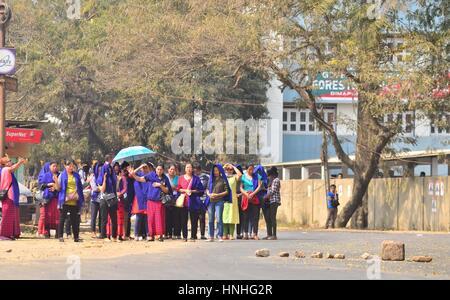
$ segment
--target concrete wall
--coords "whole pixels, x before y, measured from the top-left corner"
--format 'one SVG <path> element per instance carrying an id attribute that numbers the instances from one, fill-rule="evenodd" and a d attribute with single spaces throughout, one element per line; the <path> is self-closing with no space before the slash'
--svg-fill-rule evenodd
<path id="1" fill-rule="evenodd" d="M 437 231 L 450 231 L 450 177 L 432 177 L 422 178 L 409 178 L 373 179 L 369 187 L 368 196 L 368 228 L 382 230 L 414 230 Z M 281 194 L 282 202 L 278 216 L 280 221 L 315 228 L 324 227 L 327 215 L 325 189 L 323 180 L 288 180 L 282 182 Z M 336 185 L 340 197 L 341 209 L 351 200 L 353 184 L 353 179 L 331 180 Z"/>

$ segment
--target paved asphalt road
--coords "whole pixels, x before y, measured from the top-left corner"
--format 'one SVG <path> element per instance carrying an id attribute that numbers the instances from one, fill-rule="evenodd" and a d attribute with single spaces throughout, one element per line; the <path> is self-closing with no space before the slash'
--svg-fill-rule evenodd
<path id="1" fill-rule="evenodd" d="M 381 241 L 388 239 L 406 242 L 407 258 L 414 255 L 429 255 L 433 257 L 433 262 L 426 264 L 407 262 L 381 262 L 381 279 L 450 279 L 450 234 L 428 234 L 376 232 L 330 231 L 284 231 L 279 234 L 279 241 L 233 241 L 209 243 L 202 241 L 186 243 L 182 249 L 170 250 L 165 254 L 149 255 L 129 255 L 125 257 L 103 260 L 81 260 L 81 279 L 222 279 L 240 279 L 244 280 L 273 279 L 367 279 L 368 262 L 360 258 L 362 253 L 380 254 Z M 2 266 L 0 270 L 0 279 L 67 279 L 66 273 L 68 266 L 64 260 L 37 262 L 28 265 Z M 347 258 L 343 260 L 311 259 L 309 255 L 316 251 L 345 254 Z M 268 258 L 257 258 L 254 254 L 256 249 L 269 248 L 272 255 Z M 296 259 L 292 257 L 295 250 L 302 250 L 307 255 L 306 259 Z M 291 252 L 290 258 L 280 258 L 277 254 L 282 251 Z M 164 243 L 182 243 L 179 241 L 167 241 Z"/>

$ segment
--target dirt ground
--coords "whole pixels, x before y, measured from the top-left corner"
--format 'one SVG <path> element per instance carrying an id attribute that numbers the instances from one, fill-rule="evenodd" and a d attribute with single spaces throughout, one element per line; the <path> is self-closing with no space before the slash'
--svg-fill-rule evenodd
<path id="1" fill-rule="evenodd" d="M 129 255 L 136 255 L 154 253 L 162 253 L 171 249 L 185 247 L 185 243 L 182 241 L 148 242 L 144 241 L 137 242 L 133 241 L 115 242 L 107 242 L 97 239 L 92 239 L 89 233 L 81 233 L 82 243 L 76 243 L 71 239 L 65 239 L 64 243 L 59 242 L 59 240 L 53 238 L 49 239 L 37 238 L 35 234 L 25 233 L 21 238 L 15 241 L 0 241 L 0 265 L 9 264 L 28 264 L 34 261 L 40 261 L 53 260 L 70 256 L 75 255 L 85 259 L 109 259 Z"/>

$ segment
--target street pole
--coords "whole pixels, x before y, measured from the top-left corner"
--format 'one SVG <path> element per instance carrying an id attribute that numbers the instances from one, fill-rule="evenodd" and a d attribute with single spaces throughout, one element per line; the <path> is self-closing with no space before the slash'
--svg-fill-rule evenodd
<path id="1" fill-rule="evenodd" d="M 0 79 L 0 157 L 4 157 L 6 149 L 5 134 L 6 128 L 5 124 L 6 120 L 6 97 L 5 80 L 5 76 L 1 74 Z M 6 39 L 7 13 L 5 4 L 4 0 L 0 0 L 0 48 L 5 48 Z"/>

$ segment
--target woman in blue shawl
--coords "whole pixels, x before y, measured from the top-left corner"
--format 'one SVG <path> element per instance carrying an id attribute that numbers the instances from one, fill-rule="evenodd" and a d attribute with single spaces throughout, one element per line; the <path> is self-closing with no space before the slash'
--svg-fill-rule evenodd
<path id="1" fill-rule="evenodd" d="M 263 166 L 261 165 L 257 165 L 254 170 L 254 177 L 257 177 L 261 182 L 261 187 L 257 195 L 258 198 L 260 203 L 259 205 L 258 212 L 258 217 L 260 214 L 260 210 L 262 207 L 263 212 L 263 216 L 269 206 L 267 202 L 264 199 L 267 193 L 267 190 L 269 181 L 268 176 Z M 253 225 L 254 226 L 253 231 L 254 232 L 256 236 L 258 236 L 259 222 L 254 222 Z"/>
<path id="2" fill-rule="evenodd" d="M 83 186 L 80 175 L 75 170 L 75 162 L 67 160 L 65 163 L 65 169 L 59 177 L 59 184 L 60 188 L 58 200 L 58 207 L 60 211 L 60 216 L 58 233 L 60 242 L 64 242 L 63 236 L 64 226 L 67 214 L 70 213 L 70 222 L 72 229 L 75 242 L 80 242 L 79 235 L 81 209 L 84 202 Z"/>
<path id="3" fill-rule="evenodd" d="M 130 178 L 132 178 L 134 182 L 134 198 L 131 213 L 136 216 L 135 225 L 135 229 L 134 233 L 135 237 L 135 241 L 143 240 L 148 236 L 147 213 L 147 197 L 148 191 L 150 184 L 147 182 L 140 182 L 133 179 L 132 173 L 134 172 L 136 176 L 141 177 L 145 176 L 153 171 L 154 171 L 154 165 L 150 163 L 142 164 L 137 170 L 133 170 L 130 166 L 128 170 Z"/>
<path id="4" fill-rule="evenodd" d="M 214 241 L 214 230 L 215 222 L 217 219 L 218 232 L 218 236 L 219 242 L 223 242 L 223 217 L 224 203 L 227 202 L 232 203 L 232 192 L 228 182 L 228 180 L 224 170 L 221 164 L 215 164 L 212 168 L 208 186 L 207 195 L 206 199 L 205 204 L 208 208 L 209 226 L 209 241 Z"/>
<path id="5" fill-rule="evenodd" d="M 253 164 L 248 165 L 244 174 L 241 178 L 241 187 L 242 199 L 241 206 L 243 213 L 243 222 L 242 227 L 243 235 L 243 239 L 248 240 L 249 238 L 249 234 L 253 233 L 251 238 L 257 240 L 259 239 L 257 233 L 258 228 L 257 223 L 259 222 L 260 200 L 258 197 L 258 194 L 261 189 L 262 184 L 261 181 L 261 176 L 255 173 L 255 169 Z"/>
<path id="6" fill-rule="evenodd" d="M 50 238 L 50 230 L 58 230 L 59 217 L 58 202 L 59 187 L 58 178 L 59 174 L 58 170 L 58 166 L 56 162 L 48 162 L 43 167 L 38 177 L 38 183 L 39 187 L 42 192 L 42 201 L 40 204 L 40 216 L 38 224 L 38 234 L 47 238 Z M 55 237 L 57 238 L 58 234 L 56 233 Z"/>
<path id="7" fill-rule="evenodd" d="M 38 237 L 41 237 L 48 236 L 48 232 L 46 232 L 45 227 L 45 207 L 44 202 L 45 204 L 46 199 L 42 198 L 44 203 L 40 203 L 40 209 L 38 225 Z M 38 188 L 42 195 L 43 197 L 43 179 L 46 173 L 50 171 L 50 162 L 46 162 L 42 168 L 41 169 L 38 176 Z"/>
<path id="8" fill-rule="evenodd" d="M 169 178 L 164 173 L 164 167 L 161 163 L 156 165 L 156 170 L 142 177 L 136 176 L 136 174 L 132 172 L 131 174 L 136 181 L 143 183 L 147 182 L 149 185 L 147 196 L 147 216 L 148 232 L 149 234 L 147 240 L 150 241 L 155 241 L 155 237 L 162 243 L 164 240 L 163 236 L 165 232 L 165 228 L 164 207 L 162 203 L 162 199 L 165 195 L 169 195 L 169 197 L 174 197 Z"/>
<path id="9" fill-rule="evenodd" d="M 8 191 L 5 198 L 2 202 L 2 218 L 0 228 L 0 239 L 9 239 L 13 240 L 20 237 L 20 215 L 19 202 L 20 192 L 18 183 L 14 173 L 20 166 L 26 162 L 26 160 L 21 158 L 17 163 L 13 165 L 9 157 L 5 157 L 0 160 L 1 169 L 0 172 L 1 176 L 0 181 L 0 189 Z"/>

